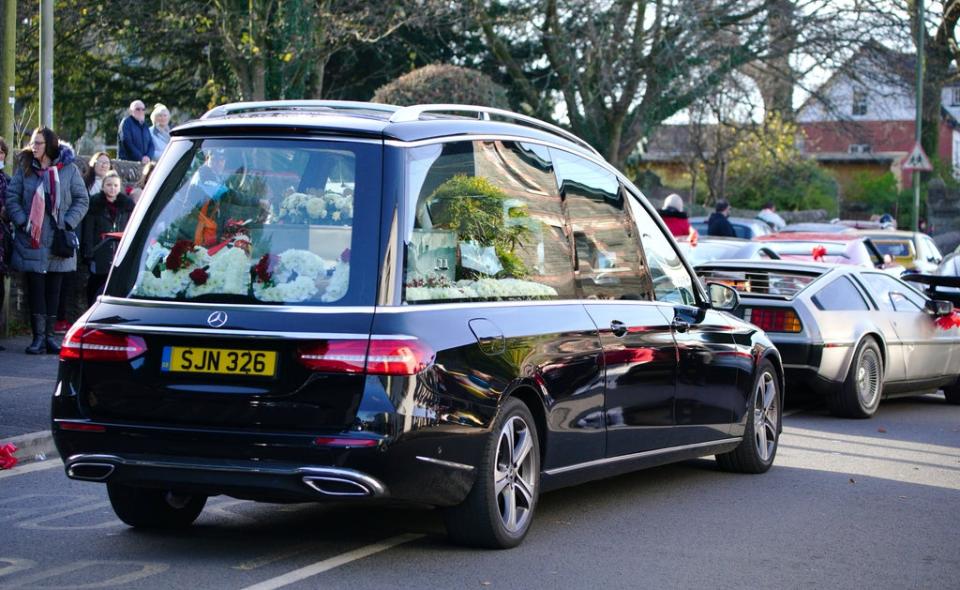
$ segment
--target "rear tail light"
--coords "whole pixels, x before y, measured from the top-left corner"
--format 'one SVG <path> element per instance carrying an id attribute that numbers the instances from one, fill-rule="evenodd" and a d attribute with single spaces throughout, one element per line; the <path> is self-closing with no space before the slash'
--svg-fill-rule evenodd
<path id="1" fill-rule="evenodd" d="M 411 375 L 421 372 L 433 362 L 434 354 L 429 347 L 415 339 L 374 339 L 369 340 L 329 340 L 313 342 L 300 347 L 298 351 L 298 361 L 311 370 L 322 372 L 379 374 L 386 375 Z"/>
<path id="2" fill-rule="evenodd" d="M 131 360 L 144 354 L 147 349 L 145 341 L 141 337 L 131 335 L 110 333 L 95 329 L 86 329 L 81 323 L 77 323 L 67 332 L 61 348 L 60 355 L 60 360 L 77 360 L 103 362 L 122 362 Z"/>
<path id="3" fill-rule="evenodd" d="M 775 332 L 798 333 L 802 331 L 802 326 L 798 316 L 793 309 L 787 308 L 746 308 L 744 315 L 744 319 L 749 322 L 768 332 Z"/>

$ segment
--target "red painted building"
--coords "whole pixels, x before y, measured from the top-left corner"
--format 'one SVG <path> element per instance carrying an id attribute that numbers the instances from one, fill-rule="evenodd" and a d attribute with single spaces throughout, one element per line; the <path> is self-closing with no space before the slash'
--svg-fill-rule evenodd
<path id="1" fill-rule="evenodd" d="M 803 134 L 801 138 L 803 152 L 813 157 L 836 174 L 842 187 L 860 172 L 881 174 L 891 170 L 901 186 L 909 186 L 911 174 L 902 172 L 901 165 L 915 144 L 914 56 L 889 51 L 874 44 L 865 47 L 798 109 L 797 121 Z M 960 133 L 957 129 L 957 121 L 960 116 L 960 87 L 943 88 L 938 156 L 941 161 L 952 164 L 955 170 L 960 170 Z"/>

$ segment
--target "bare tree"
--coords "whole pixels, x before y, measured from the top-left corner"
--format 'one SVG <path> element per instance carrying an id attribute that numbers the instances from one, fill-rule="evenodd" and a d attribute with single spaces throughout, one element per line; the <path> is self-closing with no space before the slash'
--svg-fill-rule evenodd
<path id="1" fill-rule="evenodd" d="M 574 132 L 591 142 L 613 163 L 619 166 L 656 125 L 711 93 L 732 72 L 760 62 L 767 79 L 783 78 L 789 83 L 770 92 L 770 103 L 784 109 L 792 100 L 792 81 L 814 66 L 806 62 L 794 64 L 798 46 L 818 55 L 830 42 L 835 51 L 837 34 L 853 26 L 847 4 L 825 0 L 634 0 L 518 0 L 511 2 L 472 0 L 472 13 L 492 52 L 510 80 L 516 94 L 540 117 L 555 120 L 559 105 Z"/>
<path id="2" fill-rule="evenodd" d="M 254 101 L 268 98 L 268 79 L 271 68 L 282 68 L 283 82 L 273 98 L 301 98 L 292 94 L 321 97 L 324 91 L 323 82 L 326 65 L 334 54 L 350 44 L 375 43 L 396 31 L 401 26 L 423 24 L 446 11 L 446 4 L 438 0 L 402 0 L 391 2 L 368 2 L 364 0 L 315 0 L 300 2 L 284 2 L 280 0 L 211 0 L 211 11 L 230 65 L 239 83 L 243 98 Z"/>
<path id="3" fill-rule="evenodd" d="M 693 174 L 691 190 L 695 193 L 697 176 L 702 172 L 705 177 L 708 195 L 704 204 L 708 205 L 727 197 L 726 191 L 730 154 L 743 140 L 745 136 L 753 132 L 759 107 L 755 102 L 751 92 L 752 88 L 742 76 L 731 74 L 710 95 L 695 102 L 688 110 L 690 115 L 689 130 L 689 167 Z"/>

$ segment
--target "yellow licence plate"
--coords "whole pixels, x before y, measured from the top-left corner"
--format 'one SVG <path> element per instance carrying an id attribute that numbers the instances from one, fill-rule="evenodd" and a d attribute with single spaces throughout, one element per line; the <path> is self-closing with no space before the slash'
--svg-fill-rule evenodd
<path id="1" fill-rule="evenodd" d="M 161 368 L 165 372 L 182 372 L 239 375 L 274 376 L 276 369 L 276 351 L 268 351 L 183 347 L 169 347 L 164 347 Z"/>

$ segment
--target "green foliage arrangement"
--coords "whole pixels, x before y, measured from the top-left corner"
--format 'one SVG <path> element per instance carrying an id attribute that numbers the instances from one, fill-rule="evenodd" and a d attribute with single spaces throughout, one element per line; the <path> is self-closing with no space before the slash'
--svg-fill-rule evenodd
<path id="1" fill-rule="evenodd" d="M 797 126 L 772 114 L 766 121 L 731 151 L 728 171 L 729 175 L 727 193 L 734 206 L 751 209 L 759 209 L 766 201 L 771 200 L 782 210 L 824 209 L 836 213 L 838 186 L 832 175 L 823 169 L 813 160 L 804 156 L 796 146 Z"/>
<path id="2" fill-rule="evenodd" d="M 520 278 L 529 274 L 525 265 L 515 250 L 522 246 L 531 233 L 530 229 L 523 224 L 505 224 L 504 207 L 508 195 L 485 178 L 473 176 L 456 175 L 439 186 L 428 199 L 431 217 L 435 228 L 455 231 L 459 241 L 470 241 L 486 246 L 494 246 L 503 269 L 496 277 L 500 278 L 507 277 Z M 527 217 L 527 213 L 521 208 L 511 208 L 507 215 L 514 219 Z"/>
<path id="3" fill-rule="evenodd" d="M 453 65 L 432 64 L 414 70 L 377 89 L 372 99 L 373 102 L 406 106 L 417 104 L 442 103 L 466 104 L 508 109 L 509 103 L 505 89 L 496 84 L 489 76 L 478 71 Z"/>
<path id="4" fill-rule="evenodd" d="M 872 174 L 867 172 L 859 172 L 853 176 L 852 182 L 845 187 L 843 198 L 845 209 L 850 209 L 867 213 L 874 213 L 881 214 L 885 212 L 892 212 L 896 207 L 899 193 L 895 177 L 891 171 L 881 175 Z"/>

